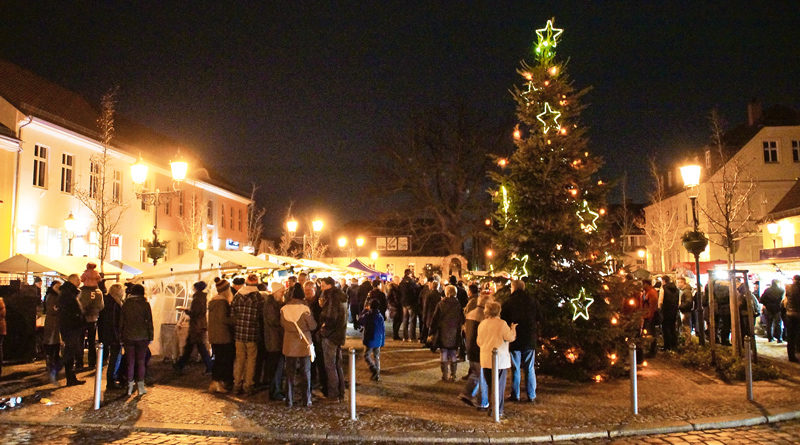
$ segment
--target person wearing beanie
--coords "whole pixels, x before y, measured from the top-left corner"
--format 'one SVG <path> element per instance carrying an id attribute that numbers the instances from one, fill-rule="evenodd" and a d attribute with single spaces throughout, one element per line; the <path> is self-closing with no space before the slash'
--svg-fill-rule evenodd
<path id="1" fill-rule="evenodd" d="M 265 369 L 265 375 L 268 380 L 269 392 L 269 396 L 271 400 L 285 401 L 285 397 L 282 390 L 282 386 L 284 359 L 282 352 L 283 332 L 280 321 L 280 310 L 284 303 L 284 297 L 287 289 L 280 283 L 276 282 L 272 282 L 270 287 L 271 293 L 266 296 L 263 306 L 264 343 L 266 352 Z"/>
<path id="2" fill-rule="evenodd" d="M 194 293 L 192 298 L 192 302 L 189 308 L 182 308 L 185 313 L 190 317 L 188 336 L 181 356 L 174 366 L 177 372 L 181 372 L 189 360 L 195 346 L 206 366 L 206 373 L 211 373 L 212 369 L 212 364 L 210 355 L 206 347 L 206 336 L 208 327 L 207 320 L 207 293 L 204 292 L 207 286 L 204 281 L 199 281 L 193 284 Z"/>
<path id="3" fill-rule="evenodd" d="M 254 392 L 254 381 L 259 339 L 261 335 L 262 309 L 262 297 L 257 287 L 259 279 L 254 273 L 247 277 L 246 284 L 238 290 L 234 297 L 231 305 L 234 324 L 235 357 L 234 366 L 234 389 L 237 394 L 246 393 L 251 396 Z M 236 286 L 236 279 L 234 279 L 234 289 Z"/>
<path id="4" fill-rule="evenodd" d="M 237 277 L 232 280 L 232 294 L 236 294 L 245 284 L 245 279 L 241 277 Z"/>
<path id="5" fill-rule="evenodd" d="M 103 353 L 104 361 L 108 358 L 107 383 L 107 390 L 121 389 L 117 382 L 119 379 L 119 370 L 121 359 L 121 350 L 122 346 L 120 330 L 120 319 L 124 293 L 124 289 L 122 285 L 118 283 L 114 283 L 110 287 L 107 294 L 104 297 L 104 307 L 99 316 L 98 323 L 98 337 L 104 346 Z"/>
<path id="6" fill-rule="evenodd" d="M 134 385 L 138 385 L 138 392 L 140 396 L 146 394 L 144 382 L 146 367 L 146 357 L 149 343 L 153 340 L 154 334 L 152 312 L 149 302 L 144 298 L 145 291 L 143 285 L 137 284 L 130 287 L 129 294 L 122 306 L 120 321 L 120 330 L 127 360 L 127 367 L 128 395 L 132 394 Z"/>
<path id="7" fill-rule="evenodd" d="M 229 281 L 216 277 L 215 282 L 217 293 L 208 304 L 208 335 L 212 348 L 213 357 L 212 372 L 212 381 L 209 388 L 209 392 L 226 392 L 233 383 L 233 369 L 235 349 L 233 337 L 233 331 L 234 321 L 231 314 L 231 307 L 230 302 L 232 298 Z"/>
<path id="8" fill-rule="evenodd" d="M 281 309 L 281 325 L 284 331 L 282 350 L 285 357 L 285 371 L 287 383 L 286 403 L 290 408 L 294 402 L 293 394 L 296 375 L 298 366 L 302 367 L 302 381 L 303 395 L 302 400 L 303 406 L 311 406 L 312 402 L 311 395 L 311 359 L 312 347 L 311 331 L 317 329 L 317 324 L 306 302 L 302 285 L 295 283 L 291 292 L 291 298 Z"/>

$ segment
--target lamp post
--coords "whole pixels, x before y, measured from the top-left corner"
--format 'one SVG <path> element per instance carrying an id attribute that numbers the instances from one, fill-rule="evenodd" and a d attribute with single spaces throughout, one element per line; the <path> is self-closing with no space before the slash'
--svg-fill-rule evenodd
<path id="1" fill-rule="evenodd" d="M 370 259 L 371 258 L 373 262 L 372 267 L 373 269 L 377 270 L 376 265 L 377 264 L 376 262 L 379 256 L 378 252 L 376 251 L 372 251 L 370 255 Z"/>
<path id="2" fill-rule="evenodd" d="M 181 192 L 176 185 L 185 179 L 188 168 L 188 164 L 178 156 L 179 160 L 170 163 L 172 179 L 172 190 L 162 191 L 157 187 L 154 192 L 137 191 L 136 196 L 147 206 L 152 205 L 156 208 L 154 214 L 153 239 L 148 248 L 148 257 L 152 259 L 155 266 L 159 259 L 163 257 L 166 249 L 166 242 L 159 241 L 158 236 L 158 207 L 163 203 L 168 202 L 172 195 L 176 195 Z M 140 156 L 139 162 L 131 166 L 131 176 L 134 183 L 139 186 L 143 185 L 146 181 L 149 167 L 143 161 Z"/>
<path id="3" fill-rule="evenodd" d="M 688 165 L 680 168 L 685 187 L 689 196 L 692 205 L 693 231 L 687 232 L 682 236 L 683 246 L 695 257 L 695 267 L 697 291 L 695 300 L 696 310 L 696 332 L 701 346 L 705 346 L 704 327 L 704 322 L 702 302 L 702 291 L 700 279 L 700 271 L 699 256 L 705 249 L 708 244 L 708 240 L 704 234 L 698 230 L 698 222 L 696 204 L 701 168 L 699 165 Z"/>
<path id="4" fill-rule="evenodd" d="M 68 216 L 65 220 L 65 228 L 67 232 L 68 243 L 68 247 L 67 256 L 72 256 L 72 250 L 71 252 L 72 243 L 75 233 L 76 225 L 76 221 L 71 211 Z"/>
<path id="5" fill-rule="evenodd" d="M 776 222 L 771 222 L 767 224 L 767 228 L 768 232 L 769 233 L 773 243 L 773 249 L 777 249 L 776 243 L 777 237 L 780 227 Z"/>
<path id="6" fill-rule="evenodd" d="M 315 219 L 311 224 L 311 233 L 304 233 L 302 238 L 303 244 L 303 250 L 305 254 L 307 247 L 309 259 L 313 259 L 314 251 L 319 240 L 320 233 L 324 226 L 324 221 L 320 219 Z M 286 222 L 286 226 L 291 238 L 294 239 L 299 225 L 297 221 L 292 218 Z"/>

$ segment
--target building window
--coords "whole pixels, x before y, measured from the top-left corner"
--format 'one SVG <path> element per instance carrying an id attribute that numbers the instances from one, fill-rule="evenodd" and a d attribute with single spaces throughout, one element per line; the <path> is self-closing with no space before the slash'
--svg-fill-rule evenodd
<path id="1" fill-rule="evenodd" d="M 706 150 L 705 153 L 705 160 L 706 168 L 709 169 L 711 168 L 711 150 Z"/>
<path id="2" fill-rule="evenodd" d="M 792 158 L 794 163 L 800 162 L 800 141 L 796 140 L 792 140 Z"/>
<path id="3" fill-rule="evenodd" d="M 170 216 L 171 214 L 171 199 L 167 199 L 164 205 L 164 212 L 166 216 Z"/>
<path id="4" fill-rule="evenodd" d="M 139 261 L 143 263 L 148 263 L 149 261 L 147 255 L 147 245 L 150 241 L 142 239 L 139 243 L 139 250 L 140 256 Z"/>
<path id="5" fill-rule="evenodd" d="M 71 194 L 73 191 L 73 169 L 74 159 L 72 155 L 66 154 L 62 154 L 61 180 L 60 191 Z"/>
<path id="6" fill-rule="evenodd" d="M 234 210 L 233 206 L 230 206 L 229 211 L 229 227 L 232 231 L 234 228 Z"/>
<path id="7" fill-rule="evenodd" d="M 243 213 L 242 209 L 239 209 L 238 214 L 238 228 L 239 232 L 243 232 Z"/>
<path id="8" fill-rule="evenodd" d="M 179 192 L 178 207 L 178 216 L 183 218 L 184 214 L 185 196 L 185 190 L 184 192 L 183 190 Z"/>
<path id="9" fill-rule="evenodd" d="M 210 199 L 207 204 L 207 224 L 212 225 L 213 225 L 214 217 L 213 219 L 214 214 L 213 209 L 213 203 Z"/>
<path id="10" fill-rule="evenodd" d="M 778 163 L 778 156 L 777 141 L 763 141 L 764 163 Z"/>
<path id="11" fill-rule="evenodd" d="M 98 194 L 100 193 L 100 164 L 91 161 L 90 166 L 89 191 L 89 198 L 98 198 Z"/>
<path id="12" fill-rule="evenodd" d="M 225 210 L 224 203 L 221 203 L 220 210 L 221 208 L 220 219 L 220 227 L 224 229 L 226 227 L 225 224 Z"/>
<path id="13" fill-rule="evenodd" d="M 142 187 L 142 193 L 143 195 L 147 193 L 148 193 L 149 187 L 149 182 L 147 181 L 146 180 Z M 148 208 L 148 207 L 145 199 L 141 199 L 141 209 L 147 212 Z"/>
<path id="14" fill-rule="evenodd" d="M 33 177 L 33 185 L 39 187 L 46 188 L 47 158 L 48 148 L 40 145 L 35 145 L 34 150 Z"/>
<path id="15" fill-rule="evenodd" d="M 177 255 L 182 255 L 184 252 L 184 243 L 182 242 L 178 242 L 177 245 Z"/>
<path id="16" fill-rule="evenodd" d="M 122 172 L 119 170 L 114 170 L 113 175 L 112 198 L 114 202 L 118 204 L 122 202 Z"/>
<path id="17" fill-rule="evenodd" d="M 673 178 L 672 171 L 668 171 L 667 174 L 667 187 L 672 187 Z"/>

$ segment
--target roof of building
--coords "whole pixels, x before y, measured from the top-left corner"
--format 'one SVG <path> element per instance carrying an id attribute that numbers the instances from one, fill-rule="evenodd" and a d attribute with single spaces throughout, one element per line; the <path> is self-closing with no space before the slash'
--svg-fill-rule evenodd
<path id="1" fill-rule="evenodd" d="M 83 97 L 40 76 L 6 60 L 0 58 L 0 95 L 24 114 L 37 117 L 95 140 L 100 140 L 100 135 L 97 125 L 99 110 Z M 115 148 L 135 156 L 140 155 L 150 163 L 167 167 L 168 158 L 163 155 L 175 153 L 178 147 L 184 148 L 180 142 L 135 122 L 117 113 L 115 114 L 114 137 L 111 142 Z M 189 162 L 205 171 L 195 178 L 244 196 L 248 196 L 200 162 L 199 157 L 186 150 L 181 150 Z M 0 124 L 0 135 L 4 127 Z M 14 136 L 12 129 L 10 136 Z"/>
<path id="2" fill-rule="evenodd" d="M 16 137 L 15 136 L 14 131 L 0 123 L 0 136 Z"/>
<path id="3" fill-rule="evenodd" d="M 798 180 L 787 192 L 784 196 L 769 213 L 768 217 L 775 219 L 783 218 L 800 214 L 800 180 Z"/>

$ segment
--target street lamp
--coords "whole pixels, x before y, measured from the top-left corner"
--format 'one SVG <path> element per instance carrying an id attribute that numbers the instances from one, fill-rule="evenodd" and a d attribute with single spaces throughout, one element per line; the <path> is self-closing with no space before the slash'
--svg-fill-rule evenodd
<path id="1" fill-rule="evenodd" d="M 681 173 L 687 193 L 691 201 L 693 222 L 693 231 L 688 231 L 683 235 L 682 240 L 684 247 L 695 257 L 695 269 L 697 289 L 695 304 L 696 306 L 696 332 L 701 346 L 705 345 L 703 308 L 701 296 L 702 292 L 700 280 L 700 271 L 699 256 L 705 249 L 708 244 L 708 240 L 704 234 L 698 230 L 698 222 L 696 206 L 696 200 L 699 193 L 698 188 L 700 180 L 701 168 L 699 165 L 688 165 L 680 168 Z"/>
<path id="2" fill-rule="evenodd" d="M 775 250 L 776 246 L 777 235 L 779 232 L 780 227 L 778 223 L 774 222 L 771 222 L 767 224 L 767 229 L 769 234 L 770 234 L 773 244 L 773 250 L 774 248 Z"/>
<path id="3" fill-rule="evenodd" d="M 363 237 L 358 237 L 356 240 L 356 244 L 358 247 L 362 247 L 364 245 L 365 241 Z"/>
<path id="4" fill-rule="evenodd" d="M 372 266 L 374 270 L 376 267 L 376 262 L 379 256 L 378 252 L 376 251 L 372 251 L 370 255 L 371 260 L 372 258 L 373 264 Z"/>
<path id="5" fill-rule="evenodd" d="M 158 206 L 169 201 L 172 195 L 176 195 L 181 192 L 176 185 L 185 179 L 188 168 L 188 164 L 179 158 L 179 160 L 170 162 L 172 181 L 172 190 L 168 191 L 162 191 L 157 187 L 154 192 L 136 191 L 136 196 L 147 206 L 152 205 L 155 207 L 153 232 L 153 239 L 147 247 L 148 257 L 152 259 L 154 266 L 164 256 L 166 248 L 166 242 L 162 242 L 158 240 Z M 137 186 L 141 186 L 146 182 L 149 168 L 140 157 L 136 164 L 131 166 L 131 176 L 132 180 Z"/>
<path id="6" fill-rule="evenodd" d="M 76 228 L 76 221 L 71 211 L 68 216 L 65 220 L 65 227 L 67 231 L 68 243 L 68 249 L 67 256 L 72 256 L 71 248 Z"/>
<path id="7" fill-rule="evenodd" d="M 324 225 L 323 221 L 319 219 L 312 221 L 312 228 L 314 232 L 321 232 Z"/>
<path id="8" fill-rule="evenodd" d="M 296 220 L 292 219 L 286 222 L 286 224 L 288 232 L 294 236 L 294 235 L 297 231 L 298 226 L 298 222 Z"/>
<path id="9" fill-rule="evenodd" d="M 343 236 L 341 236 L 338 240 L 338 244 L 340 248 L 344 249 L 346 247 L 347 243 L 347 238 Z"/>

